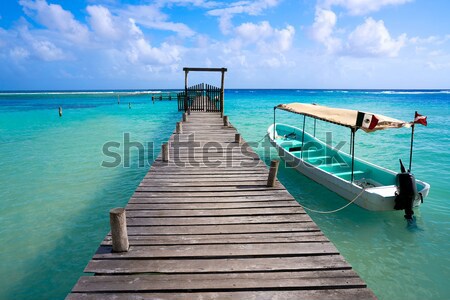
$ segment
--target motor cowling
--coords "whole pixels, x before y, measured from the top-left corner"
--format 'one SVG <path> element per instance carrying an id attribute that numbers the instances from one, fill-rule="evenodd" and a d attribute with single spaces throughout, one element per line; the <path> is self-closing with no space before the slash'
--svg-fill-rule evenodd
<path id="1" fill-rule="evenodd" d="M 410 171 L 406 171 L 401 160 L 400 161 L 401 172 L 396 175 L 396 185 L 397 189 L 394 209 L 399 210 L 405 209 L 405 219 L 411 220 L 414 213 L 413 210 L 413 205 L 416 198 L 418 194 L 416 185 L 416 181 L 414 175 Z"/>

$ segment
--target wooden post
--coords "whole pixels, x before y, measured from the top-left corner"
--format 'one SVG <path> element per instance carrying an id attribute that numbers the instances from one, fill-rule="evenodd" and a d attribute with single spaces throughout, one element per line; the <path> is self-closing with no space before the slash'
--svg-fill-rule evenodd
<path id="1" fill-rule="evenodd" d="M 268 177 L 267 184 L 268 187 L 273 187 L 275 184 L 279 163 L 279 161 L 277 160 L 273 160 L 272 159 L 271 164 Z"/>
<path id="2" fill-rule="evenodd" d="M 191 114 L 191 110 L 190 107 L 188 107 L 187 112 L 188 116 L 189 115 Z"/>
<path id="3" fill-rule="evenodd" d="M 163 162 L 168 162 L 169 160 L 169 144 L 167 143 L 163 143 L 162 148 L 162 158 Z"/>
<path id="4" fill-rule="evenodd" d="M 182 132 L 182 122 L 177 122 L 176 125 L 176 132 L 177 134 L 181 134 Z"/>
<path id="5" fill-rule="evenodd" d="M 129 248 L 129 244 L 127 232 L 126 219 L 126 214 L 124 208 L 115 208 L 110 210 L 110 223 L 112 239 L 112 252 L 127 252 Z"/>
<path id="6" fill-rule="evenodd" d="M 220 106 L 221 116 L 224 116 L 224 77 L 226 69 L 224 68 L 222 68 L 221 73 L 221 84 L 220 101 Z"/>
<path id="7" fill-rule="evenodd" d="M 235 136 L 235 142 L 239 144 L 241 144 L 241 134 L 240 133 L 236 133 Z"/>
<path id="8" fill-rule="evenodd" d="M 223 120 L 224 126 L 229 126 L 229 117 L 227 116 L 223 116 Z"/>
<path id="9" fill-rule="evenodd" d="M 183 122 L 187 122 L 187 114 L 185 111 L 183 114 Z"/>
<path id="10" fill-rule="evenodd" d="M 59 116 L 62 117 L 62 112 L 63 114 L 62 109 L 62 108 L 60 105 L 59 110 Z"/>
<path id="11" fill-rule="evenodd" d="M 190 71 L 186 70 L 185 71 L 185 91 L 184 108 L 185 113 L 188 109 L 188 72 Z"/>

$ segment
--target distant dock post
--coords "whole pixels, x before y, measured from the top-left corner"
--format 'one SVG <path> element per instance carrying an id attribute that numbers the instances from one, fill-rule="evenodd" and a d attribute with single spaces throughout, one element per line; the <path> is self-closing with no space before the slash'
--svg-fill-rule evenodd
<path id="1" fill-rule="evenodd" d="M 110 210 L 110 221 L 112 240 L 112 248 L 113 252 L 127 252 L 129 248 L 129 244 L 127 232 L 126 217 L 125 208 L 115 208 Z"/>
<path id="2" fill-rule="evenodd" d="M 63 111 L 62 112 L 62 107 L 60 106 L 58 110 L 59 112 L 59 117 L 62 117 Z"/>

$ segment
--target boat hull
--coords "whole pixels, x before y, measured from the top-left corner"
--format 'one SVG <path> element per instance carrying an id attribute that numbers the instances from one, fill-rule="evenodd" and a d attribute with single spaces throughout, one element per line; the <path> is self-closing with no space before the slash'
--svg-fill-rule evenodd
<path id="1" fill-rule="evenodd" d="M 351 157 L 347 154 L 337 150 L 333 149 L 324 143 L 305 132 L 303 145 L 308 146 L 310 150 L 302 149 L 298 151 L 301 146 L 295 147 L 301 141 L 294 139 L 287 139 L 281 138 L 278 134 L 281 128 L 281 133 L 290 132 L 295 132 L 298 136 L 302 134 L 301 130 L 295 127 L 282 124 L 276 124 L 275 136 L 273 125 L 268 128 L 268 135 L 271 143 L 277 150 L 280 157 L 285 161 L 287 165 L 294 168 L 304 175 L 313 180 L 346 199 L 365 209 L 373 211 L 387 211 L 394 210 L 396 193 L 395 177 L 397 173 L 370 163 L 359 159 L 355 159 L 355 180 L 351 183 Z M 424 199 L 428 194 L 429 186 L 427 183 L 417 180 L 418 191 Z M 412 205 L 419 206 L 422 202 L 420 197 L 417 197 Z M 286 142 L 294 144 L 294 147 L 286 147 Z M 317 165 L 319 161 L 322 160 L 322 164 Z M 343 170 L 348 172 L 339 172 Z"/>

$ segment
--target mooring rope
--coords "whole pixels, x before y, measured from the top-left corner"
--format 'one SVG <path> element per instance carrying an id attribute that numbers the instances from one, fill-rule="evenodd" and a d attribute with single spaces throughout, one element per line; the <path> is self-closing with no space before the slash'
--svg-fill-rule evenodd
<path id="1" fill-rule="evenodd" d="M 334 213 L 344 209 L 353 203 L 362 195 L 366 188 L 364 187 L 360 193 L 351 201 L 342 207 L 339 208 L 331 211 L 322 211 L 316 210 L 306 207 L 303 205 L 299 203 L 301 207 L 309 211 L 317 213 L 324 214 Z M 258 143 L 265 139 L 269 134 L 268 132 L 266 135 L 264 135 L 262 139 L 257 142 Z M 295 133 L 294 131 L 293 133 Z"/>
<path id="2" fill-rule="evenodd" d="M 303 205 L 299 203 L 301 207 L 309 211 L 317 213 L 324 214 L 334 213 L 344 209 L 354 202 L 362 195 L 365 190 L 365 188 L 363 188 L 361 192 L 351 201 L 342 207 L 331 211 L 320 211 L 316 210 L 306 207 Z"/>

